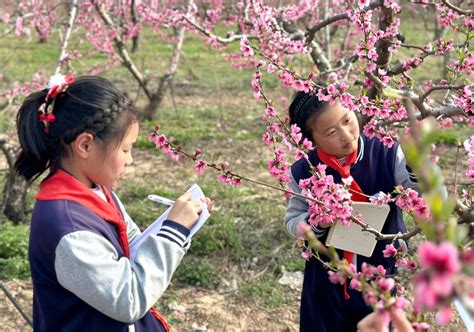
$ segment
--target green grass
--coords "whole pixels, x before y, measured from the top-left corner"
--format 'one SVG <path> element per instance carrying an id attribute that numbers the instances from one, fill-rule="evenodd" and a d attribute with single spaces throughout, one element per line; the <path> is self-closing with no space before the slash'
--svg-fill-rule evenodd
<path id="1" fill-rule="evenodd" d="M 24 225 L 15 226 L 3 219 L 0 223 L 0 280 L 15 278 L 28 278 L 30 275 L 28 257 L 28 246 L 29 228 Z"/>
<path id="2" fill-rule="evenodd" d="M 230 63 L 223 60 L 221 53 L 210 51 L 199 36 L 187 33 L 185 40 L 179 66 L 175 77 L 176 81 L 195 81 L 199 83 L 200 89 L 210 90 L 223 89 L 243 89 L 250 85 L 251 69 L 242 71 L 232 70 Z M 54 70 L 59 52 L 59 39 L 57 33 L 52 33 L 45 43 L 39 43 L 33 38 L 19 38 L 12 34 L 0 37 L 0 56 L 5 87 L 15 81 L 24 82 L 31 80 L 34 73 L 41 70 L 47 74 Z M 147 79 L 152 87 L 168 66 L 173 49 L 173 45 L 159 39 L 150 28 L 145 28 L 140 35 L 141 40 L 138 51 L 134 53 L 129 52 L 132 60 Z M 83 55 L 78 59 L 74 59 L 71 63 L 71 67 L 81 75 L 88 69 L 95 65 L 102 66 L 108 61 L 106 55 L 96 52 L 91 43 L 85 38 L 84 31 L 80 30 L 74 34 L 69 43 L 71 49 L 76 49 Z M 130 89 L 128 82 L 133 80 L 132 75 L 119 64 L 101 73 L 117 83 L 122 83 Z M 239 50 L 238 42 L 228 46 L 227 52 L 232 53 Z M 131 91 L 136 91 L 136 82 L 133 83 Z M 226 72 L 226 76 L 222 76 L 222 72 Z M 127 45 L 129 50 L 131 45 Z"/>

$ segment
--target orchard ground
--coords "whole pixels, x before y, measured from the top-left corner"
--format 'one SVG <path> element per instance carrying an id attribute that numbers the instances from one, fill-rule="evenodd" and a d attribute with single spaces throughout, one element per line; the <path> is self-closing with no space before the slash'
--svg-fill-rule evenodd
<path id="1" fill-rule="evenodd" d="M 176 142 L 190 152 L 199 147 L 211 160 L 218 161 L 228 160 L 238 173 L 261 181 L 273 183 L 266 169 L 266 161 L 272 154 L 259 140 L 262 130 L 262 123 L 259 119 L 260 111 L 250 93 L 237 93 L 221 92 L 210 97 L 204 93 L 194 93 L 190 96 L 174 93 L 175 105 L 169 93 L 156 121 L 143 125 L 134 155 L 135 162 L 129 169 L 125 179 L 116 190 L 127 208 L 130 215 L 143 228 L 162 212 L 165 208 L 145 200 L 148 193 L 156 193 L 170 197 L 176 197 L 194 182 L 199 183 L 206 193 L 216 201 L 216 211 L 196 236 L 189 252 L 178 269 L 169 288 L 157 304 L 158 309 L 168 318 L 173 330 L 180 331 L 188 330 L 233 331 L 251 330 L 256 331 L 298 331 L 300 287 L 297 282 L 290 285 L 283 285 L 278 282 L 286 270 L 292 273 L 303 270 L 304 263 L 297 250 L 292 249 L 293 241 L 285 232 L 282 221 L 286 202 L 281 192 L 245 184 L 239 187 L 230 187 L 220 184 L 212 170 L 207 170 L 204 175 L 197 175 L 190 161 L 176 162 L 152 147 L 147 141 L 147 135 L 155 123 L 160 123 L 165 134 L 176 136 Z M 17 311 L 2 292 L 0 296 L 0 323 L 4 331 L 27 331 L 31 330 Z M 32 280 L 15 280 L 4 283 L 31 318 Z M 464 327 L 456 314 L 449 328 L 435 328 L 436 331 L 465 331 Z M 451 163 L 455 148 L 448 148 L 440 162 Z M 409 279 L 402 274 L 404 283 L 409 289 Z"/>

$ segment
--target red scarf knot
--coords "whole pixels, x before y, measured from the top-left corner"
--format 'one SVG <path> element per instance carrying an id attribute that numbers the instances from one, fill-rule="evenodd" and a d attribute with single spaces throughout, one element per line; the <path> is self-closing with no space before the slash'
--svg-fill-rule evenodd
<path id="1" fill-rule="evenodd" d="M 350 171 L 350 167 L 355 163 L 357 159 L 358 149 L 354 150 L 351 154 L 347 155 L 344 165 L 341 165 L 340 161 L 336 157 L 325 152 L 318 148 L 317 153 L 319 158 L 323 163 L 332 168 L 340 174 L 342 179 L 344 180 L 352 178 L 352 180 L 349 187 L 352 191 L 352 201 L 368 202 L 367 198 L 363 195 L 363 191 L 357 183 L 351 176 Z M 347 260 L 350 265 L 353 260 L 354 253 L 345 251 L 343 253 L 343 258 Z M 347 279 L 344 285 L 344 295 L 345 299 L 351 298 L 347 291 Z"/>

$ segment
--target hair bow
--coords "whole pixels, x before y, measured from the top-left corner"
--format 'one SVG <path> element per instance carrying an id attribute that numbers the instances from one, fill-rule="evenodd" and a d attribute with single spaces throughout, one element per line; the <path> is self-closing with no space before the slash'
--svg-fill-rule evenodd
<path id="1" fill-rule="evenodd" d="M 52 75 L 45 88 L 49 90 L 48 91 L 44 101 L 39 108 L 38 113 L 39 120 L 44 124 L 46 134 L 49 134 L 49 123 L 53 123 L 56 119 L 52 111 L 48 113 L 49 106 L 53 104 L 57 96 L 65 92 L 69 85 L 74 82 L 74 78 L 70 76 L 65 76 L 60 74 Z"/>

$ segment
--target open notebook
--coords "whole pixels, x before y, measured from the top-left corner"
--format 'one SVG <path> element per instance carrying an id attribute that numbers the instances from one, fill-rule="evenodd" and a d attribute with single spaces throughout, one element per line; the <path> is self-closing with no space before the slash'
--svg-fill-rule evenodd
<path id="1" fill-rule="evenodd" d="M 205 196 L 198 184 L 194 184 L 186 191 L 192 193 L 192 199 L 200 202 L 202 210 L 196 223 L 191 229 L 189 234 L 186 240 L 187 243 L 192 237 L 202 226 L 208 218 L 209 218 L 210 214 L 204 201 Z M 171 209 L 171 206 L 160 216 L 146 229 L 142 233 L 139 237 L 135 238 L 133 242 L 130 245 L 130 252 L 131 260 L 133 261 L 135 257 L 137 249 L 140 245 L 149 235 L 153 234 L 157 234 L 161 227 L 164 221 L 166 220 Z"/>
<path id="2" fill-rule="evenodd" d="M 372 254 L 377 242 L 375 235 L 366 231 L 362 231 L 361 227 L 353 222 L 348 226 L 344 226 L 337 222 L 330 228 L 325 244 L 328 246 L 332 246 L 338 249 L 352 252 L 363 256 L 370 257 Z M 365 202 L 352 202 L 353 211 L 353 215 L 356 216 L 360 213 L 362 216 L 362 220 L 376 230 L 381 231 L 390 210 L 389 205 L 377 205 Z"/>

